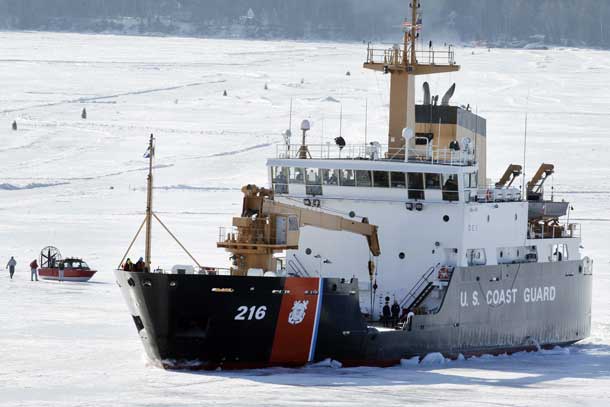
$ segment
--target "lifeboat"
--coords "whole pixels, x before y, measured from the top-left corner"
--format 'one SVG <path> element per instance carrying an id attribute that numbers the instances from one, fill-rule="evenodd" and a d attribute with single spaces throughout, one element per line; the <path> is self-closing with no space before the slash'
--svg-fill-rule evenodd
<path id="1" fill-rule="evenodd" d="M 39 278 L 46 280 L 68 281 L 77 282 L 85 282 L 91 279 L 97 271 L 90 268 L 86 262 L 79 258 L 71 257 L 63 259 L 57 247 L 48 246 L 41 251 L 40 262 L 40 267 L 38 270 Z"/>

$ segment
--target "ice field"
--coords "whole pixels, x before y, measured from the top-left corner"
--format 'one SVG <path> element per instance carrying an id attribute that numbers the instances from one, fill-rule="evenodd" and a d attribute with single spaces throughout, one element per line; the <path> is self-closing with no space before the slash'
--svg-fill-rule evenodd
<path id="1" fill-rule="evenodd" d="M 488 177 L 497 179 L 509 163 L 523 161 L 524 115 L 528 111 L 527 173 L 543 162 L 555 163 L 554 197 L 573 201 L 572 219 L 582 223 L 584 253 L 594 259 L 593 331 L 590 338 L 567 349 L 456 361 L 433 360 L 389 368 L 338 368 L 319 366 L 297 369 L 272 369 L 238 372 L 167 372 L 147 364 L 142 345 L 112 274 L 145 214 L 146 160 L 142 157 L 151 131 L 157 138 L 155 209 L 161 218 L 204 265 L 228 266 L 227 253 L 215 248 L 219 226 L 227 226 L 241 207 L 241 185 L 266 182 L 265 159 L 273 155 L 289 120 L 289 104 L 293 97 L 293 133 L 303 117 L 314 120 L 310 143 L 326 143 L 338 136 L 340 105 L 343 110 L 342 134 L 350 144 L 364 142 L 364 110 L 368 99 L 368 139 L 386 143 L 389 77 L 361 69 L 366 53 L 365 44 L 268 42 L 37 33 L 0 33 L 0 265 L 4 266 L 12 254 L 18 262 L 16 277 L 10 282 L 6 271 L 0 273 L 0 406 L 80 406 L 317 405 L 323 403 L 334 406 L 379 405 L 607 406 L 610 402 L 610 182 L 610 97 L 606 86 L 610 77 L 610 52 L 569 49 L 538 51 L 457 48 L 456 57 L 463 71 L 429 78 L 433 94 L 443 94 L 455 80 L 458 86 L 452 102 L 471 106 L 487 119 Z M 80 256 L 99 271 L 91 283 L 29 282 L 28 264 L 48 244 L 58 246 L 64 256 Z M 158 227 L 154 228 L 153 265 L 166 266 L 190 262 L 168 235 Z M 132 258 L 143 254 L 143 241 L 138 242 Z M 89 118 L 80 119 L 84 107 Z M 16 119 L 19 131 L 10 129 Z"/>

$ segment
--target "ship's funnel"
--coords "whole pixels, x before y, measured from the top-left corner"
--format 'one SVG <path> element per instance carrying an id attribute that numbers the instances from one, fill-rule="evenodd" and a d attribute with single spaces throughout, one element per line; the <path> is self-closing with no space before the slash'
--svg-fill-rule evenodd
<path id="1" fill-rule="evenodd" d="M 445 94 L 442 99 L 441 105 L 444 106 L 449 106 L 449 102 L 455 91 L 456 84 L 454 83 L 448 90 Z"/>
<path id="2" fill-rule="evenodd" d="M 430 89 L 428 82 L 424 82 L 423 85 L 424 96 L 423 103 L 425 105 L 429 105 L 431 104 L 431 100 Z"/>

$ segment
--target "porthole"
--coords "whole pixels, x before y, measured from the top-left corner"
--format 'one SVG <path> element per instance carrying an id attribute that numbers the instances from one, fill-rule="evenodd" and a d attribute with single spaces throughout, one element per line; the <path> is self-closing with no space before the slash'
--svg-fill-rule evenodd
<path id="1" fill-rule="evenodd" d="M 449 222 L 450 218 L 448 215 L 444 215 L 443 217 L 443 221 L 445 222 Z"/>
<path id="2" fill-rule="evenodd" d="M 404 252 L 400 252 L 398 256 L 401 260 L 405 258 L 405 254 Z"/>
<path id="3" fill-rule="evenodd" d="M 503 251 L 500 251 L 500 256 L 502 259 L 503 255 Z"/>
<path id="4" fill-rule="evenodd" d="M 311 255 L 312 251 L 312 249 L 308 248 L 305 250 L 306 255 Z"/>
<path id="5" fill-rule="evenodd" d="M 352 218 L 354 218 L 356 215 L 354 211 L 350 211 L 349 213 L 349 217 Z"/>
<path id="6" fill-rule="evenodd" d="M 130 277 L 127 281 L 129 286 L 134 287 L 135 285 L 135 281 L 131 278 Z"/>

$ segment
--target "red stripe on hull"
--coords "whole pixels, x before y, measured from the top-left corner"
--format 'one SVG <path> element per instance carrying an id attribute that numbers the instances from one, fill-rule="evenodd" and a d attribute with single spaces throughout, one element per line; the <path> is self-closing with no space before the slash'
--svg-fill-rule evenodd
<path id="1" fill-rule="evenodd" d="M 286 280 L 284 289 L 289 293 L 284 294 L 277 322 L 271 355 L 269 365 L 290 365 L 297 366 L 307 364 L 316 315 L 319 282 L 319 278 L 291 278 Z"/>

